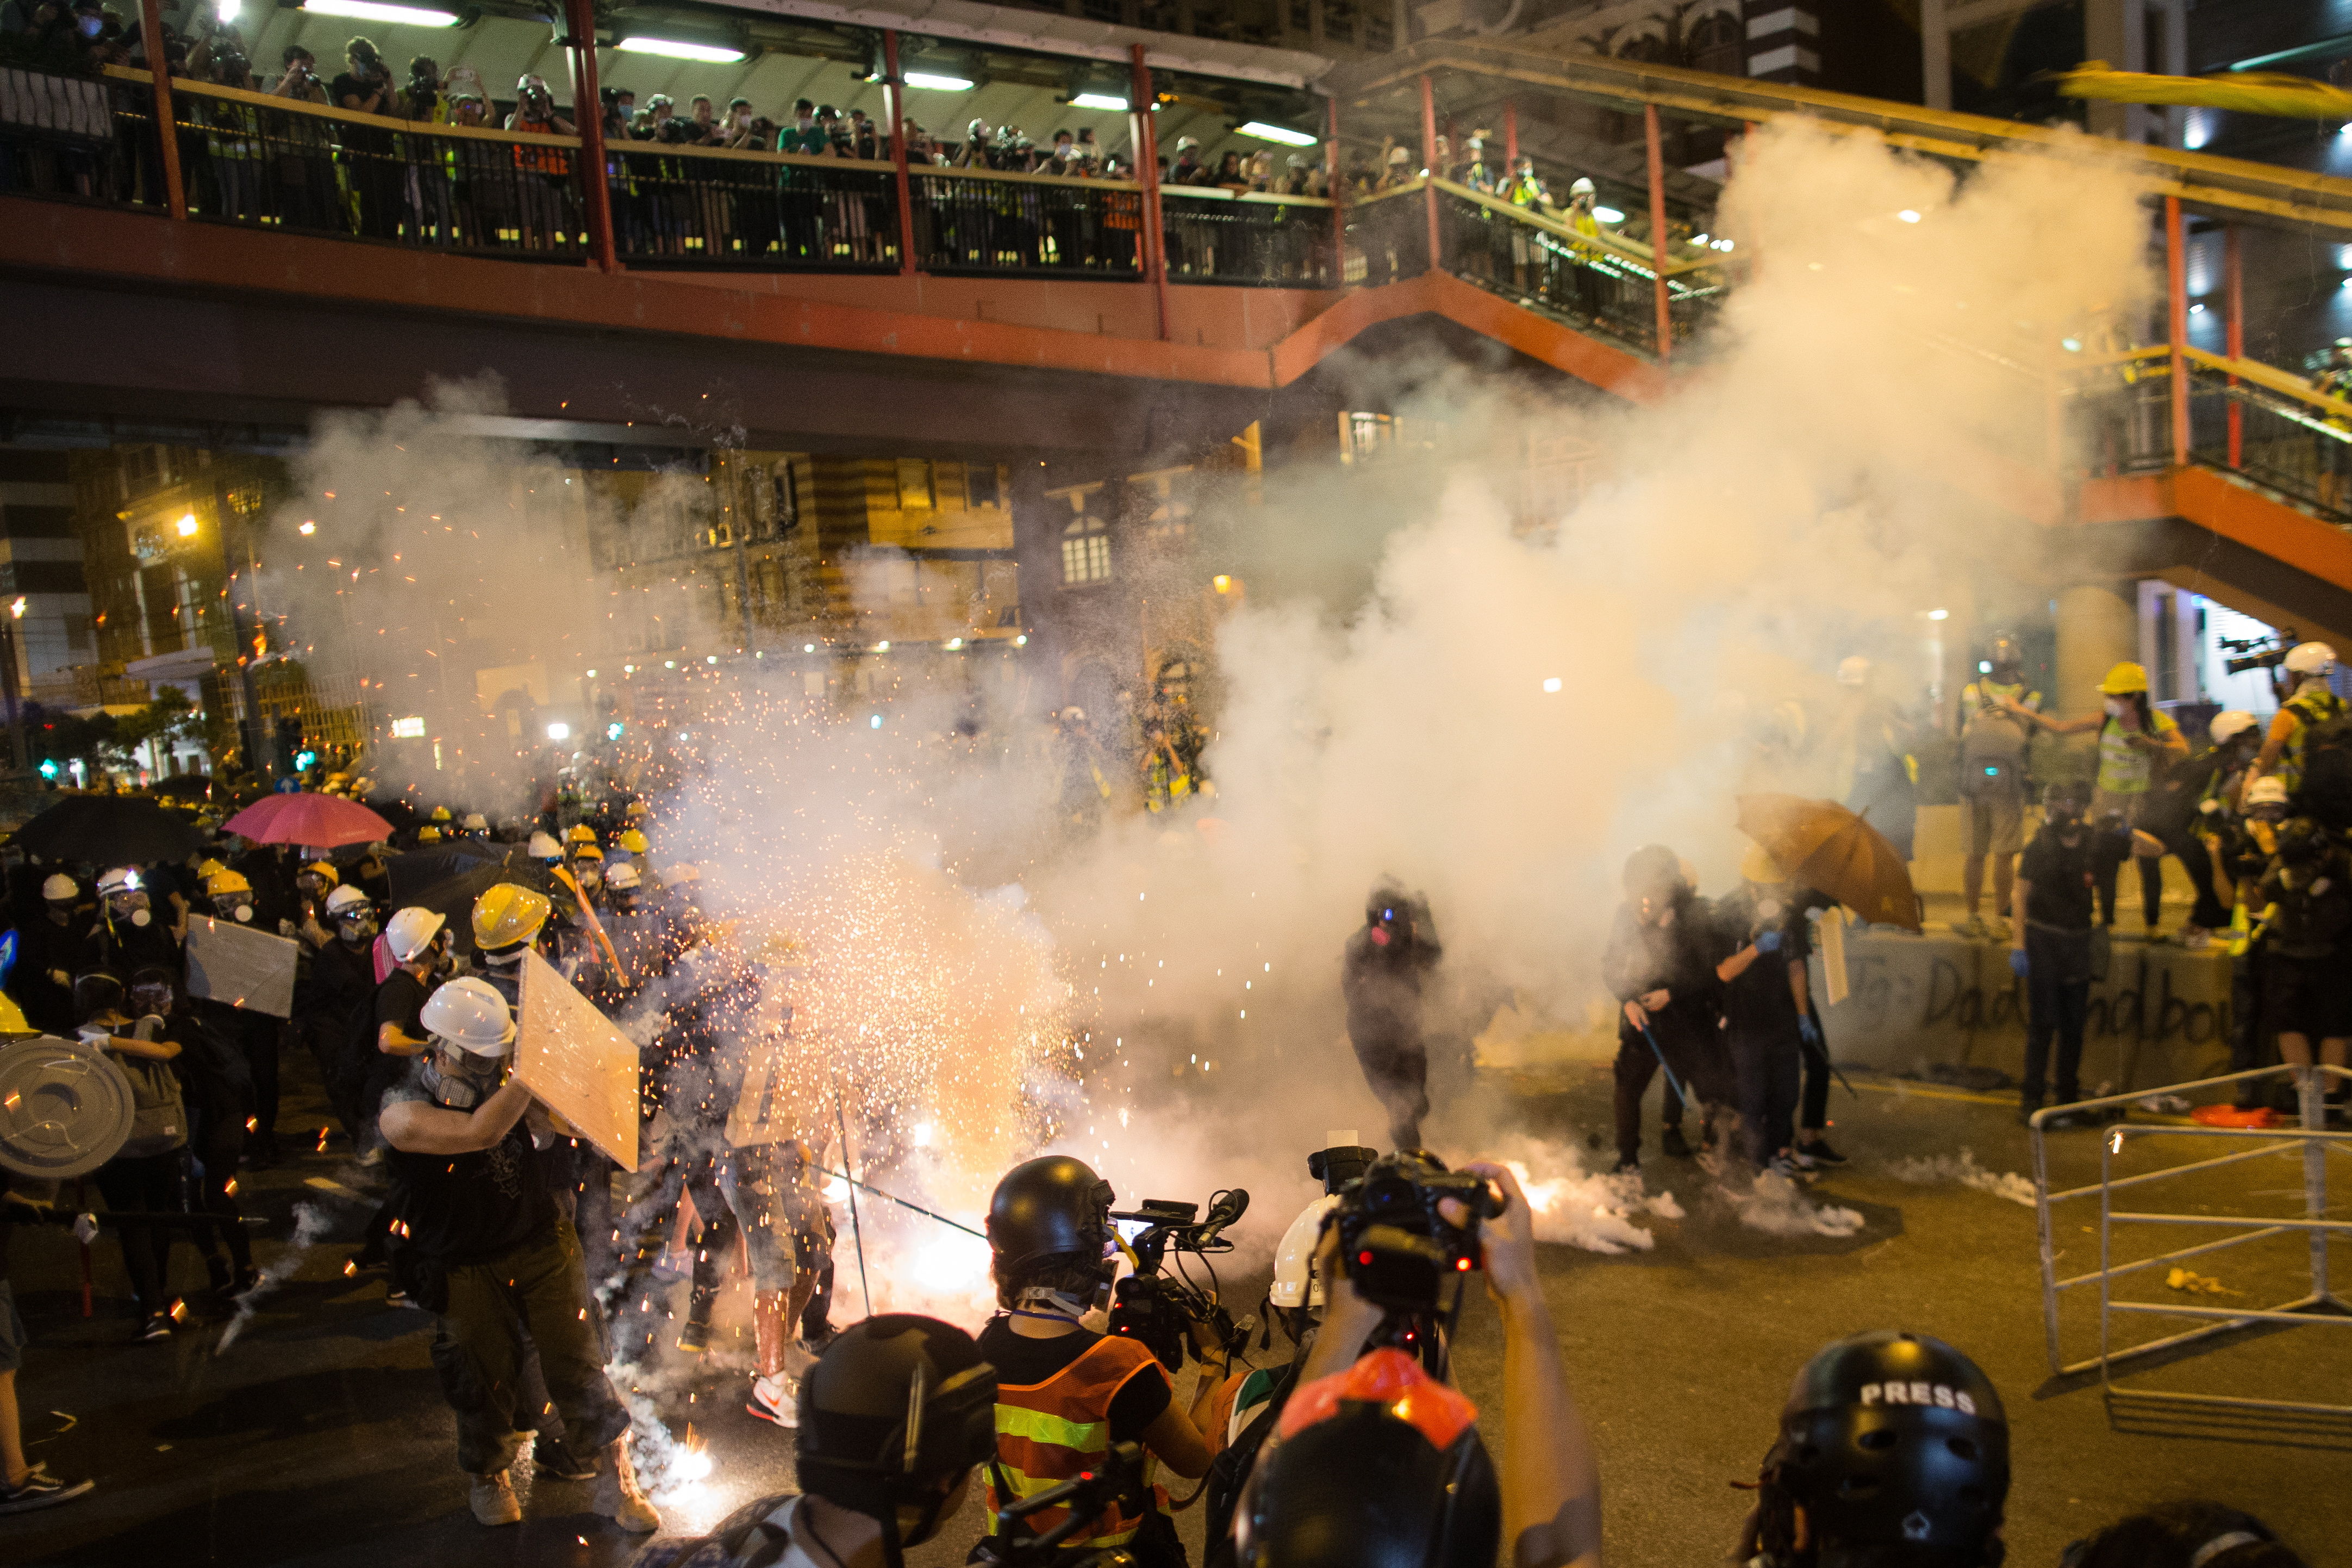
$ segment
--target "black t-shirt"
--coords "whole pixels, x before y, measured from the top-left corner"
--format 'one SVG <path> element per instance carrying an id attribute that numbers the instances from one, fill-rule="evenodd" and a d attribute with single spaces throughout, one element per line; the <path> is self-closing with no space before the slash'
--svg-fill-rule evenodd
<path id="1" fill-rule="evenodd" d="M 1376 927 L 1358 927 L 1344 949 L 1341 984 L 1349 1034 L 1360 1045 L 1381 1040 L 1414 1040 L 1421 1035 L 1423 990 L 1426 978 L 1442 956 L 1442 948 L 1415 914 L 1410 933 L 1404 925 L 1376 933 L 1389 940 L 1375 942 Z"/>
<path id="2" fill-rule="evenodd" d="M 520 1120 L 499 1144 L 485 1151 L 457 1155 L 386 1151 L 394 1177 L 392 1209 L 409 1227 L 405 1239 L 425 1255 L 452 1265 L 486 1260 L 545 1235 L 554 1225 L 556 1212 L 525 1122 Z M 431 1102 L 415 1071 L 383 1095 L 383 1106 L 404 1102 Z"/>
<path id="3" fill-rule="evenodd" d="M 298 1018 L 324 1015 L 340 1025 L 364 1009 L 372 1009 L 378 989 L 373 978 L 371 943 L 353 948 L 336 939 L 313 954 L 296 988 L 295 1007 Z"/>
<path id="4" fill-rule="evenodd" d="M 374 1019 L 378 1039 L 384 1023 L 396 1024 L 404 1034 L 411 1038 L 422 1038 L 425 1032 L 421 1022 L 421 1012 L 431 988 L 406 967 L 397 967 L 382 982 L 375 992 Z"/>
<path id="5" fill-rule="evenodd" d="M 394 117 L 400 113 L 397 96 L 388 80 L 365 80 L 348 71 L 335 77 L 328 88 L 332 108 Z M 340 128 L 340 139 L 347 148 L 374 152 L 389 152 L 392 148 L 391 133 L 379 128 L 346 124 Z M 345 99 L 358 99 L 360 107 L 353 110 Z M 380 89 L 383 97 L 375 98 Z"/>
<path id="6" fill-rule="evenodd" d="M 1601 963 L 1603 982 L 1621 1003 L 1664 988 L 1672 998 L 1660 1020 L 1704 1030 L 1712 1030 L 1720 1002 L 1720 988 L 1708 950 L 1715 921 L 1707 902 L 1692 895 L 1678 902 L 1673 920 L 1664 927 L 1642 923 L 1632 905 L 1620 905 Z"/>
<path id="7" fill-rule="evenodd" d="M 1782 939 L 1777 951 L 1762 953 L 1744 972 L 1725 986 L 1723 1008 L 1727 1020 L 1733 1030 L 1795 1036 L 1799 1020 L 1788 965 L 1806 963 L 1811 954 L 1810 930 L 1800 898 L 1775 894 L 1762 896 L 1753 883 L 1747 884 L 1714 902 L 1715 962 L 1721 963 L 1766 931 L 1780 931 Z"/>
<path id="8" fill-rule="evenodd" d="M 126 981 L 142 968 L 161 967 L 179 975 L 183 962 L 180 944 L 173 937 L 168 923 L 172 913 L 168 907 L 150 909 L 150 922 L 142 926 L 129 919 L 100 922 L 95 927 L 93 942 L 97 962 L 118 972 Z"/>
<path id="9" fill-rule="evenodd" d="M 59 926 L 43 914 L 17 928 L 19 947 L 16 963 L 7 978 L 6 988 L 34 1026 L 52 1034 L 71 1037 L 75 1027 L 70 980 L 96 966 L 89 917 L 79 912 L 66 925 Z M 63 986 L 49 978 L 52 970 L 64 973 L 68 978 Z"/>
<path id="10" fill-rule="evenodd" d="M 1019 1387 L 1043 1384 L 1067 1367 L 1106 1336 L 1081 1328 L 1057 1337 L 1039 1338 L 1015 1333 L 1010 1319 L 1001 1316 L 990 1320 L 977 1339 L 982 1354 L 996 1370 L 1000 1385 Z M 1112 1443 L 1142 1442 L 1144 1431 L 1173 1403 L 1172 1386 L 1163 1366 L 1155 1360 L 1125 1382 L 1112 1397 L 1108 1413 Z"/>
<path id="11" fill-rule="evenodd" d="M 2027 923 L 2068 931 L 2086 931 L 2091 927 L 2095 896 L 2093 874 L 2093 834 L 2086 827 L 2078 829 L 2074 844 L 2065 844 L 2053 826 L 2043 826 L 2023 852 L 2016 875 L 2031 883 L 2031 896 L 2026 908 Z"/>

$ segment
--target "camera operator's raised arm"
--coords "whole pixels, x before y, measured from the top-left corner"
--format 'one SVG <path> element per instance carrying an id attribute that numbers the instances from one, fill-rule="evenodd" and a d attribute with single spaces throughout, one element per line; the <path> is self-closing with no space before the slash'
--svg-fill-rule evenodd
<path id="1" fill-rule="evenodd" d="M 1498 1164 L 1477 1162 L 1461 1167 L 1492 1180 L 1508 1197 L 1502 1213 L 1481 1227 L 1484 1268 L 1505 1327 L 1505 1440 L 1500 1479 L 1505 1539 L 1512 1568 L 1598 1568 L 1601 1559 L 1600 1479 L 1589 1434 L 1569 1389 L 1535 1260 L 1531 1210 L 1512 1173 Z M 1465 1211 L 1446 1216 L 1458 1224 L 1470 1219 Z"/>

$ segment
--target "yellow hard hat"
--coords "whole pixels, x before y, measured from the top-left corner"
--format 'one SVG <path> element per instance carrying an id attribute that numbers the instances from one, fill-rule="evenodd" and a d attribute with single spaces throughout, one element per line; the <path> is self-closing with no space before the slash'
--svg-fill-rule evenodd
<path id="1" fill-rule="evenodd" d="M 418 828 L 416 834 L 416 841 L 420 843 L 437 842 L 441 838 L 440 829 L 429 822 Z"/>
<path id="2" fill-rule="evenodd" d="M 2098 688 L 2105 695 L 2122 695 L 2145 693 L 2148 690 L 2148 682 L 2146 671 L 2140 664 L 2126 661 L 2115 664 Z"/>
<path id="3" fill-rule="evenodd" d="M 592 842 L 574 844 L 572 853 L 574 860 L 590 860 L 602 861 L 604 857 L 601 849 Z"/>
<path id="4" fill-rule="evenodd" d="M 1759 884 L 1774 884 L 1790 881 L 1789 875 L 1773 856 L 1759 845 L 1751 843 L 1743 853 L 1740 870 L 1744 880 Z"/>
<path id="5" fill-rule="evenodd" d="M 223 869 L 205 878 L 205 888 L 206 896 L 215 898 L 229 894 L 252 893 L 251 885 L 246 875 L 232 870 Z"/>
<path id="6" fill-rule="evenodd" d="M 436 806 L 430 814 L 430 821 L 437 823 L 452 821 L 452 814 L 446 806 Z"/>
<path id="7" fill-rule="evenodd" d="M 197 876 L 208 882 L 210 878 L 222 873 L 227 869 L 225 863 L 216 858 L 207 857 L 201 860 L 195 869 Z"/>
<path id="8" fill-rule="evenodd" d="M 648 852 L 649 846 L 647 839 L 642 831 L 633 828 L 622 831 L 617 841 L 618 848 L 629 853 L 642 855 Z"/>
<path id="9" fill-rule="evenodd" d="M 566 841 L 570 843 L 586 843 L 593 844 L 597 842 L 597 836 L 593 829 L 585 823 L 574 824 L 566 833 Z"/>
<path id="10" fill-rule="evenodd" d="M 341 884 L 339 872 L 330 862 L 317 861 L 303 865 L 300 869 L 302 873 L 317 873 L 331 886 Z"/>
<path id="11" fill-rule="evenodd" d="M 803 945 L 796 934 L 772 930 L 759 940 L 751 955 L 752 962 L 763 967 L 773 969 L 801 969 L 806 967 L 807 956 Z"/>
<path id="12" fill-rule="evenodd" d="M 633 820 L 650 815 L 650 808 L 643 800 L 631 800 L 625 808 L 624 814 L 626 819 Z"/>
<path id="13" fill-rule="evenodd" d="M 472 910 L 472 927 L 478 946 L 487 949 L 503 949 L 535 939 L 552 909 L 548 896 L 518 884 L 502 883 L 493 885 L 478 897 Z"/>

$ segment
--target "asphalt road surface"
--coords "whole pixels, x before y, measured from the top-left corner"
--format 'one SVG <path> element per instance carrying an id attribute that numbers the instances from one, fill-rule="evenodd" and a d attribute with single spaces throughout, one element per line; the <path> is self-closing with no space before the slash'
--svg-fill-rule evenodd
<path id="1" fill-rule="evenodd" d="M 1611 1561 L 1664 1568 L 1720 1561 L 1747 1507 L 1733 1483 L 1754 1479 L 1791 1375 L 1826 1340 L 1872 1327 L 1903 1326 L 1948 1338 L 1979 1358 L 2008 1402 L 2016 1472 L 2008 1517 L 2011 1564 L 2054 1564 L 2064 1544 L 2134 1508 L 2168 1498 L 2211 1497 L 2263 1514 L 2315 1563 L 2352 1563 L 2340 1499 L 2352 1462 L 2352 1420 L 2108 1403 L 2095 1377 L 2053 1378 L 2045 1354 L 2032 1208 L 1942 1175 L 1899 1180 L 1901 1159 L 1969 1148 L 1987 1173 L 2031 1172 L 2026 1138 L 2005 1106 L 1947 1091 L 1873 1082 L 1836 1102 L 1837 1135 L 1855 1162 L 1810 1186 L 1807 1200 L 1851 1208 L 1863 1222 L 1849 1237 L 1759 1231 L 1687 1162 L 1654 1161 L 1648 1186 L 1674 1191 L 1685 1218 L 1634 1217 L 1656 1245 L 1618 1256 L 1547 1246 L 1542 1264 L 1571 1380 L 1599 1443 Z M 95 1476 L 100 1489 L 81 1502 L 0 1522 L 0 1562 L 32 1564 L 556 1565 L 625 1564 L 640 1543 L 591 1511 L 588 1482 L 529 1485 L 521 1528 L 486 1531 L 469 1517 L 448 1416 L 427 1361 L 428 1318 L 387 1305 L 381 1275 L 345 1276 L 348 1239 L 291 1254 L 298 1205 L 346 1239 L 373 1202 L 345 1154 L 304 1155 L 244 1179 L 253 1210 L 269 1218 L 260 1259 L 296 1267 L 223 1349 L 233 1315 L 206 1298 L 193 1254 L 178 1254 L 192 1321 L 166 1343 L 131 1343 L 129 1293 L 109 1239 L 94 1249 L 94 1315 L 83 1317 L 77 1249 L 60 1229 L 18 1227 L 9 1266 L 35 1343 L 19 1385 L 31 1453 L 61 1474 Z M 710 1458 L 708 1479 L 674 1479 L 658 1495 L 674 1525 L 708 1526 L 743 1500 L 792 1488 L 789 1437 L 743 1413 L 744 1346 L 725 1335 L 710 1358 L 669 1375 L 643 1408 Z M 2255 1332 L 2126 1379 L 2151 1387 L 2352 1404 L 2352 1335 L 2332 1326 Z M 2308 1290 L 2308 1250 L 2297 1237 L 2191 1260 L 2220 1292 L 2168 1291 L 2164 1269 L 2131 1277 L 2130 1295 L 2194 1304 L 2269 1305 Z M 2300 1212 L 2300 1159 L 2276 1156 L 2141 1189 L 2132 1202 L 2185 1211 Z M 1502 1090 L 1531 1133 L 1565 1139 L 1606 1124 L 1606 1080 L 1583 1067 Z M 1483 1295 L 1465 1313 L 1455 1378 L 1484 1406 L 1498 1400 L 1499 1342 Z M 2095 1260 L 2095 1205 L 2075 1204 L 2055 1228 L 2063 1273 Z M 2096 1177 L 2101 1133 L 2084 1130 L 2055 1140 L 2053 1174 L 2062 1186 Z M 912 1560 L 928 1567 L 960 1563 L 980 1528 L 976 1504 Z M 2095 1346 L 2095 1301 L 2065 1309 L 2070 1357 Z M 297 1061 L 283 1125 L 320 1124 Z M 1256 1301 L 1263 1277 L 1233 1281 L 1232 1298 Z M 1199 1511 L 1181 1521 L 1197 1554 Z"/>

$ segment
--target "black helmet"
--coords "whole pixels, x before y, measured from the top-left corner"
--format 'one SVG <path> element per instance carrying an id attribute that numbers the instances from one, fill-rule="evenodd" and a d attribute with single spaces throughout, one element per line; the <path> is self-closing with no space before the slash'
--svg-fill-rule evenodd
<path id="1" fill-rule="evenodd" d="M 1015 1167 L 1001 1180 L 992 1195 L 986 1228 L 1001 1273 L 1022 1270 L 1047 1259 L 1066 1256 L 1080 1260 L 1100 1259 L 1110 1239 L 1109 1210 L 1114 1189 L 1087 1165 L 1072 1156 L 1056 1155 L 1034 1159 Z"/>
<path id="2" fill-rule="evenodd" d="M 2093 1536 L 2070 1544 L 2061 1561 L 2061 1568 L 2303 1568 L 2303 1559 L 2281 1542 L 2263 1521 L 2232 1508 L 2206 1500 L 2164 1503 L 2113 1523 Z"/>
<path id="3" fill-rule="evenodd" d="M 886 1555 L 894 1565 L 900 1561 L 900 1547 L 926 1540 L 938 1527 L 946 1500 L 969 1469 L 995 1452 L 996 1376 L 970 1333 L 939 1320 L 914 1314 L 884 1314 L 856 1323 L 840 1333 L 802 1381 L 797 1402 L 796 1470 L 802 1490 L 882 1521 Z M 929 1504 L 924 1520 L 902 1542 L 897 1514 L 901 1504 Z"/>
<path id="4" fill-rule="evenodd" d="M 1664 845 L 1652 844 L 1638 849 L 1628 857 L 1622 871 L 1622 886 L 1629 898 L 1640 898 L 1679 887 L 1683 881 L 1680 859 L 1674 851 Z"/>
<path id="5" fill-rule="evenodd" d="M 1989 640 L 1986 661 L 1997 668 L 2004 664 L 2021 663 L 2022 656 L 2021 644 L 2013 633 L 2006 631 L 1996 631 Z"/>
<path id="6" fill-rule="evenodd" d="M 76 977 L 73 983 L 72 998 L 75 1017 L 79 1022 L 86 1020 L 98 1011 L 120 1009 L 125 996 L 125 988 L 120 976 L 110 970 L 90 970 Z"/>
<path id="7" fill-rule="evenodd" d="M 2281 823 L 2276 830 L 2274 841 L 2278 857 L 2286 863 L 2301 865 L 2322 858 L 2332 845 L 2335 836 L 2323 825 L 2309 817 L 2294 817 Z"/>
<path id="8" fill-rule="evenodd" d="M 2044 807 L 2063 803 L 2074 805 L 2078 811 L 2087 810 L 2093 797 L 2092 784 L 2087 779 L 2076 778 L 2053 781 L 2044 792 Z"/>
<path id="9" fill-rule="evenodd" d="M 1376 884 L 1367 896 L 1366 919 L 1368 925 L 1393 924 L 1410 920 L 1417 913 L 1415 896 L 1391 880 L 1384 879 Z"/>
<path id="10" fill-rule="evenodd" d="M 1495 1561 L 1501 1532 L 1499 1490 L 1475 1424 L 1475 1406 L 1435 1379 L 1402 1351 L 1383 1347 L 1339 1374 L 1297 1389 L 1286 1405 L 1244 1491 L 1235 1517 L 1236 1561 L 1245 1568 L 1488 1568 Z"/>
<path id="11" fill-rule="evenodd" d="M 1968 1357 L 1943 1341 L 1906 1333 L 1878 1331 L 1839 1341 L 1818 1354 L 1798 1375 L 1781 1416 L 1780 1436 L 1762 1469 L 1760 1544 L 1776 1562 L 1886 1568 L 1998 1568 L 2004 1552 L 1999 1534 L 2010 1478 L 2008 1430 L 2000 1397 L 1988 1378 Z M 1794 1511 L 1806 1512 L 1807 1547 L 1795 1551 Z"/>

